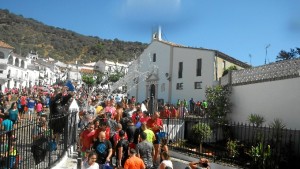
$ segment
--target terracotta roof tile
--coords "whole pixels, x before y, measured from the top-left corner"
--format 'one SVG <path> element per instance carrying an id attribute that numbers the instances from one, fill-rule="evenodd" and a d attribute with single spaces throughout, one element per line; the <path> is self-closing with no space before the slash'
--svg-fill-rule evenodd
<path id="1" fill-rule="evenodd" d="M 4 48 L 13 49 L 15 48 L 11 46 L 2 41 L 0 41 L 0 47 Z"/>

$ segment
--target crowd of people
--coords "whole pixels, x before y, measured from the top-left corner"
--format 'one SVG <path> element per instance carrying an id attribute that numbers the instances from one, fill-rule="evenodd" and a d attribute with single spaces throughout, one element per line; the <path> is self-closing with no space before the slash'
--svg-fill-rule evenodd
<path id="1" fill-rule="evenodd" d="M 16 101 L 12 101 L 12 93 L 8 92 L 1 97 L 0 118 L 1 129 L 8 131 L 12 130 L 14 125 L 23 119 L 30 121 L 37 117 L 38 121 L 38 129 L 34 126 L 32 133 L 33 140 L 37 140 L 40 132 L 51 130 L 54 140 L 58 143 L 64 128 L 64 119 L 55 119 L 67 111 L 66 107 L 72 98 L 76 99 L 80 109 L 79 115 L 80 119 L 78 126 L 81 130 L 78 140 L 78 150 L 83 158 L 82 168 L 87 169 L 109 168 L 142 169 L 148 169 L 155 168 L 164 169 L 173 168 L 173 166 L 168 149 L 167 139 L 163 130 L 163 122 L 162 118 L 179 118 L 184 117 L 187 112 L 196 112 L 198 104 L 203 111 L 207 107 L 207 103 L 194 103 L 193 100 L 188 104 L 186 100 L 182 101 L 178 100 L 177 105 L 163 105 L 151 115 L 148 111 L 149 103 L 149 97 L 141 103 L 137 102 L 134 96 L 128 97 L 122 97 L 118 95 L 112 96 L 106 96 L 85 87 L 77 88 L 75 93 L 75 87 L 69 84 L 64 86 L 58 87 L 52 92 L 46 93 L 42 91 L 38 91 L 23 90 L 23 92 L 13 92 L 16 97 Z M 7 108 L 9 103 L 11 103 L 10 108 Z M 49 114 L 45 113 L 49 110 Z"/>

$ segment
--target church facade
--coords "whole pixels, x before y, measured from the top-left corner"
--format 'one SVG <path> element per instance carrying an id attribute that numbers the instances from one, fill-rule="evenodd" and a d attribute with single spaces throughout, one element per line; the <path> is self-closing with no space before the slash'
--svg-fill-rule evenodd
<path id="1" fill-rule="evenodd" d="M 219 51 L 210 49 L 186 47 L 187 46 L 180 45 L 162 40 L 160 30 L 159 30 L 153 34 L 152 41 L 149 45 L 137 59 L 133 64 L 129 66 L 129 72 L 133 72 L 136 74 L 133 79 L 128 82 L 127 87 L 129 97 L 134 96 L 136 97 L 137 101 L 141 102 L 147 98 L 152 96 L 162 102 L 175 104 L 177 99 L 184 100 L 182 99 L 190 100 L 190 98 L 194 98 L 194 100 L 205 100 L 205 88 L 218 84 L 219 79 L 222 75 L 223 71 L 227 68 L 234 65 L 239 69 L 249 68 L 250 66 Z"/>

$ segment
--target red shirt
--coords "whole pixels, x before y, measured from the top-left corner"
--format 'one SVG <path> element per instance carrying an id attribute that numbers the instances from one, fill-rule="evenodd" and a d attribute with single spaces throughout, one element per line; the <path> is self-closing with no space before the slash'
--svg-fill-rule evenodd
<path id="1" fill-rule="evenodd" d="M 86 151 L 87 149 L 91 148 L 91 147 L 93 144 L 93 139 L 96 132 L 95 130 L 91 131 L 87 130 L 84 130 L 81 134 L 81 139 L 82 151 Z"/>
<path id="2" fill-rule="evenodd" d="M 170 110 L 166 109 L 167 110 L 163 110 L 161 113 L 161 117 L 163 118 L 167 118 L 170 117 L 171 113 Z"/>
<path id="3" fill-rule="evenodd" d="M 158 133 L 160 129 L 158 127 L 154 127 L 157 126 L 155 125 L 163 127 L 163 124 L 162 119 L 158 118 L 154 120 L 151 118 L 147 121 L 147 127 L 152 130 L 156 135 L 157 131 Z"/>
<path id="4" fill-rule="evenodd" d="M 26 96 L 21 96 L 20 104 L 22 105 L 26 105 Z"/>
<path id="5" fill-rule="evenodd" d="M 142 117 L 140 120 L 141 123 L 145 123 L 143 122 L 147 123 L 148 120 L 152 118 L 150 117 Z"/>
<path id="6" fill-rule="evenodd" d="M 107 140 L 109 140 L 110 136 L 110 129 L 108 126 L 105 131 L 106 139 Z M 98 139 L 98 136 L 101 131 L 101 129 L 96 129 L 95 132 L 94 138 L 97 139 Z"/>
<path id="7" fill-rule="evenodd" d="M 132 115 L 132 119 L 135 125 L 137 123 L 136 119 L 137 113 L 135 113 Z M 138 115 L 140 120 L 143 118 L 143 113 L 141 112 L 140 111 Z"/>
<path id="8" fill-rule="evenodd" d="M 171 113 L 171 117 L 174 118 L 177 116 L 177 110 L 174 108 L 172 108 L 170 109 Z"/>

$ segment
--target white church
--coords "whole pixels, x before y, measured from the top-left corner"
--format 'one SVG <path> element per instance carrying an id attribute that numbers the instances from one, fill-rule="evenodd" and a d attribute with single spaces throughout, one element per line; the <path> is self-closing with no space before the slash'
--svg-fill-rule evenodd
<path id="1" fill-rule="evenodd" d="M 131 75 L 132 79 L 127 82 L 128 97 L 135 96 L 138 102 L 141 102 L 152 95 L 161 102 L 166 103 L 176 103 L 177 99 L 184 100 L 182 99 L 190 100 L 191 97 L 196 101 L 201 100 L 199 101 L 205 100 L 205 88 L 219 84 L 219 79 L 222 75 L 223 71 L 227 68 L 234 65 L 239 69 L 249 68 L 251 66 L 242 62 L 219 51 L 209 49 L 188 47 L 163 40 L 161 34 L 161 30 L 160 28 L 152 34 L 152 40 L 148 47 L 143 52 L 132 65 L 129 66 L 129 72 L 135 75 Z"/>

